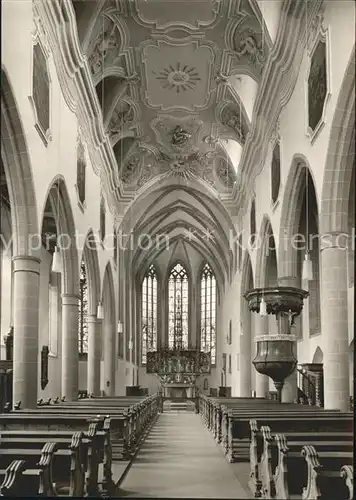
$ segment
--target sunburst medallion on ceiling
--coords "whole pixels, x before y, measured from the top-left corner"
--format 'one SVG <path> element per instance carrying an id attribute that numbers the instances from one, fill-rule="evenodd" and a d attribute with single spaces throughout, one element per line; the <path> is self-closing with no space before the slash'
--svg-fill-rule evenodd
<path id="1" fill-rule="evenodd" d="M 177 62 L 175 67 L 170 65 L 159 72 L 159 74 L 153 73 L 156 75 L 156 79 L 159 80 L 163 89 L 175 90 L 178 93 L 190 90 L 194 90 L 197 84 L 201 79 L 195 67 L 190 67 L 187 65 L 182 66 L 180 62 Z"/>

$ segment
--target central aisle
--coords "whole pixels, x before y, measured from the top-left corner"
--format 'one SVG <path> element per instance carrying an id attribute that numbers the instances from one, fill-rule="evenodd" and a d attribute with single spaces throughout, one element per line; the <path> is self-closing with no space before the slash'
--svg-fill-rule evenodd
<path id="1" fill-rule="evenodd" d="M 201 421 L 200 416 L 194 413 L 176 412 L 162 413 L 152 428 L 121 486 L 120 496 L 136 497 L 175 498 L 228 498 L 243 499 L 248 497 L 239 482 L 235 478 L 219 447 Z"/>

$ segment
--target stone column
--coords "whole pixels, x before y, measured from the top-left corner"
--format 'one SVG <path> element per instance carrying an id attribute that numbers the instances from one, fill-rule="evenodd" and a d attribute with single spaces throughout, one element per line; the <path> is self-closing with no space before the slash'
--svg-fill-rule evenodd
<path id="1" fill-rule="evenodd" d="M 111 396 L 115 396 L 115 335 L 114 326 L 110 318 L 111 314 L 105 314 L 106 312 L 104 308 L 103 333 L 104 363 L 104 390 L 106 395 Z"/>
<path id="2" fill-rule="evenodd" d="M 261 374 L 256 371 L 256 397 L 267 397 L 269 392 L 269 377 L 265 375 Z M 265 335 L 269 333 L 269 319 L 268 315 L 266 316 L 260 316 L 259 314 L 255 314 L 255 338 L 261 335 Z M 256 352 L 256 345 L 255 343 L 254 350 L 252 353 L 252 360 L 254 359 Z"/>
<path id="3" fill-rule="evenodd" d="M 13 399 L 14 403 L 21 401 L 21 408 L 28 409 L 37 408 L 38 360 L 38 340 L 39 318 L 39 286 L 40 260 L 31 256 L 15 256 L 13 260 L 14 284 L 14 334 L 13 357 Z"/>
<path id="4" fill-rule="evenodd" d="M 78 397 L 79 360 L 78 349 L 78 304 L 79 300 L 77 295 L 62 294 L 62 396 L 65 396 L 67 401 L 75 401 Z"/>
<path id="5" fill-rule="evenodd" d="M 338 409 L 342 411 L 349 411 L 349 370 L 348 347 L 348 287 L 347 264 L 348 255 L 347 248 L 347 235 L 340 233 L 332 233 L 321 238 L 321 273 L 322 281 L 321 314 L 324 351 L 324 408 L 329 409 Z"/>
<path id="6" fill-rule="evenodd" d="M 100 396 L 100 373 L 101 351 L 101 344 L 102 324 L 101 320 L 97 319 L 96 315 L 90 315 L 87 317 L 88 331 L 88 350 L 87 373 L 87 386 L 88 394 L 92 394 L 95 396 Z"/>
<path id="7" fill-rule="evenodd" d="M 240 337 L 240 397 L 251 397 L 251 313 L 248 306 L 246 301 L 242 306 L 242 315 L 243 320 L 242 325 L 242 331 Z"/>

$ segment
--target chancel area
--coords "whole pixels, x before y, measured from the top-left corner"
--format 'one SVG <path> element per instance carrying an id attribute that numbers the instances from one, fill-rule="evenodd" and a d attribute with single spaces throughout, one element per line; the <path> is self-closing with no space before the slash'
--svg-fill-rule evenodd
<path id="1" fill-rule="evenodd" d="M 15 0 L 2 3 L 1 129 L 0 350 L 0 496 L 118 497 L 343 500 L 353 499 L 355 169 L 355 3 L 350 0 Z"/>

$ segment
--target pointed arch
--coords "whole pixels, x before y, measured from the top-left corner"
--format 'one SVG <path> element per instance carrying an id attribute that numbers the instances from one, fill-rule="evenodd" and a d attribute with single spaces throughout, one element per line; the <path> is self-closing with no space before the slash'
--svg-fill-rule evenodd
<path id="1" fill-rule="evenodd" d="M 332 124 L 325 166 L 321 200 L 321 217 L 320 222 L 321 230 L 321 234 L 338 231 L 347 233 L 348 223 L 348 208 L 349 190 L 354 166 L 355 144 L 355 46 L 352 51 L 339 94 Z"/>
<path id="2" fill-rule="evenodd" d="M 315 206 L 315 211 L 314 215 L 317 227 L 319 224 L 319 216 L 318 200 L 314 178 L 307 159 L 304 155 L 297 154 L 293 157 L 282 201 L 280 228 L 279 233 L 279 246 L 278 258 L 279 268 L 279 276 L 285 278 L 290 278 L 294 284 L 299 282 L 300 278 L 300 270 L 297 256 L 298 252 L 296 245 L 292 245 L 293 238 L 298 232 L 303 206 L 305 199 L 306 181 L 306 177 L 308 178 L 309 194 L 313 199 Z"/>
<path id="3" fill-rule="evenodd" d="M 39 235 L 38 217 L 34 184 L 26 139 L 13 90 L 5 69 L 2 66 L 1 73 L 1 153 L 10 199 L 13 242 L 13 255 L 32 255 L 38 258 L 37 251 L 31 248 L 30 235 Z"/>
<path id="4" fill-rule="evenodd" d="M 276 249 L 276 244 L 272 225 L 268 215 L 265 214 L 263 218 L 259 234 L 258 243 L 256 262 L 256 270 L 255 277 L 256 287 L 260 287 L 269 286 L 268 279 L 270 259 L 273 253 L 275 258 L 276 274 L 278 276 Z"/>
<path id="5" fill-rule="evenodd" d="M 74 219 L 70 199 L 64 177 L 58 174 L 51 182 L 47 191 L 42 213 L 42 226 L 45 214 L 45 209 L 49 199 L 56 226 L 56 244 L 60 250 L 62 258 L 62 271 L 61 275 L 62 281 L 62 293 L 69 295 L 78 295 L 79 289 L 79 263 L 76 236 Z"/>

